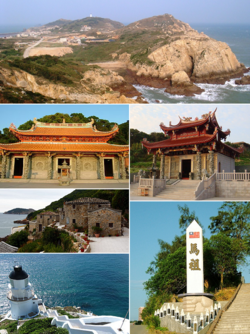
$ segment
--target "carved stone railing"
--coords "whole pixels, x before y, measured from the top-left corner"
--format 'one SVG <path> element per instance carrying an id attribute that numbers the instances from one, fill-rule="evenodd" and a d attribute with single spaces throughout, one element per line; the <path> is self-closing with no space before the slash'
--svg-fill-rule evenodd
<path id="1" fill-rule="evenodd" d="M 139 180 L 138 195 L 143 196 L 148 196 L 152 197 L 155 196 L 165 189 L 166 185 L 166 179 L 155 179 L 154 177 L 152 178 L 140 178 Z"/>
<path id="2" fill-rule="evenodd" d="M 250 173 L 245 170 L 245 172 L 235 172 L 235 169 L 234 171 L 229 173 L 230 172 L 224 172 L 224 169 L 222 173 L 216 173 L 216 181 L 250 181 Z"/>
<path id="3" fill-rule="evenodd" d="M 215 172 L 212 176 L 207 179 L 203 179 L 198 185 L 195 192 L 195 199 L 198 200 L 203 200 L 208 198 L 215 197 L 215 188 L 216 178 L 216 174 Z"/>

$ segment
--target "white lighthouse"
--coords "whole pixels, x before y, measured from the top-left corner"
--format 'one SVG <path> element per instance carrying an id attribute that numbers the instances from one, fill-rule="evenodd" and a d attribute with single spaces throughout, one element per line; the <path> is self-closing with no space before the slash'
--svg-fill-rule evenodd
<path id="1" fill-rule="evenodd" d="M 16 319 L 17 320 L 21 318 L 31 318 L 35 316 L 39 313 L 38 302 L 40 302 L 35 294 L 31 284 L 29 282 L 28 278 L 28 274 L 24 271 L 20 265 L 17 265 L 13 267 L 14 270 L 9 274 L 10 284 L 8 285 L 9 289 L 7 294 L 7 298 L 9 299 L 11 306 L 11 315 L 12 319 Z"/>

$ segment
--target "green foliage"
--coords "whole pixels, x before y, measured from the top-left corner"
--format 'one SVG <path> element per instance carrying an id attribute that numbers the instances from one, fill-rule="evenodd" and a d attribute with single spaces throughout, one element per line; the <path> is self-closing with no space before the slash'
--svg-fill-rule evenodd
<path id="1" fill-rule="evenodd" d="M 68 317 L 68 318 L 72 319 L 79 318 L 79 316 L 73 316 L 69 313 L 64 310 L 58 310 L 58 313 L 61 315 L 67 315 Z"/>
<path id="2" fill-rule="evenodd" d="M 250 246 L 249 242 L 250 238 L 250 202 L 224 202 L 220 208 L 217 215 L 210 218 L 211 220 L 211 225 L 210 223 L 209 228 L 212 234 L 219 233 L 221 232 L 227 236 L 230 236 L 231 238 L 241 240 L 245 242 L 246 246 L 248 245 L 247 249 L 244 249 L 245 252 L 249 254 L 250 252 Z"/>
<path id="3" fill-rule="evenodd" d="M 11 245 L 19 248 L 27 242 L 29 233 L 27 231 L 23 230 L 19 232 L 16 232 L 8 237 L 7 242 L 7 243 Z"/>
<path id="4" fill-rule="evenodd" d="M 0 131 L 0 142 L 3 143 L 13 143 L 18 142 L 18 139 L 11 133 L 13 132 L 10 132 L 8 128 L 4 128 L 3 131 Z"/>
<path id="5" fill-rule="evenodd" d="M 43 245 L 42 247 L 42 242 L 39 238 L 39 240 L 36 240 L 30 243 L 28 243 L 24 245 L 20 248 L 19 248 L 18 252 L 23 253 L 29 253 L 40 252 L 44 250 Z"/>
<path id="6" fill-rule="evenodd" d="M 5 329 L 9 332 L 7 333 L 17 333 L 17 321 L 14 321 L 6 320 L 0 323 L 0 331 L 1 329 Z"/>
<path id="7" fill-rule="evenodd" d="M 112 208 L 122 210 L 122 214 L 123 213 L 128 209 L 129 196 L 129 192 L 128 191 L 118 190 L 113 197 L 111 203 Z"/>
<path id="8" fill-rule="evenodd" d="M 144 318 L 143 316 L 144 322 L 144 324 L 148 326 L 150 328 L 155 328 L 160 327 L 160 321 L 159 317 L 157 317 L 152 314 L 147 316 Z"/>
<path id="9" fill-rule="evenodd" d="M 210 242 L 213 258 L 214 265 L 221 278 L 221 287 L 223 287 L 223 280 L 225 274 L 234 274 L 237 270 L 237 265 L 242 264 L 245 260 L 244 253 L 243 255 L 242 249 L 244 246 L 241 240 L 232 238 L 221 232 L 216 235 L 214 235 L 210 238 Z"/>
<path id="10" fill-rule="evenodd" d="M 0 102 L 3 103 L 47 103 L 51 102 L 52 98 L 44 96 L 38 93 L 34 93 L 31 91 L 25 91 L 22 89 L 15 87 L 3 86 L 0 92 Z M 57 102 L 54 98 L 53 102 Z M 0 85 L 1 87 L 1 83 L 0 81 Z M 59 102 L 61 103 L 61 101 L 58 101 Z"/>
<path id="11" fill-rule="evenodd" d="M 185 204 L 183 207 L 179 205 L 178 206 L 178 210 L 180 211 L 181 215 L 179 219 L 179 228 L 180 228 L 182 233 L 186 233 L 186 229 L 190 224 L 194 220 L 198 223 L 203 230 L 203 234 L 205 231 L 205 230 L 203 226 L 201 224 L 198 217 L 195 215 L 195 211 L 194 211 L 190 213 L 189 207 Z"/>
<path id="12" fill-rule="evenodd" d="M 186 278 L 186 247 L 179 247 L 175 252 L 171 253 L 164 258 L 161 259 L 156 265 L 156 269 L 154 275 L 150 277 L 148 281 L 144 283 L 144 287 L 149 295 L 155 293 L 159 294 L 160 292 L 165 291 L 169 293 L 176 293 L 180 290 L 185 286 Z"/>
<path id="13" fill-rule="evenodd" d="M 22 325 L 18 331 L 19 334 L 28 334 L 26 333 L 33 334 L 42 334 L 40 333 L 47 334 L 67 334 L 68 332 L 66 329 L 58 328 L 54 326 L 51 326 L 51 318 L 46 318 L 44 319 L 33 319 L 26 322 Z"/>
<path id="14" fill-rule="evenodd" d="M 130 57 L 130 58 L 134 65 L 138 64 L 137 63 L 141 64 L 145 64 L 149 65 L 149 66 L 154 64 L 155 63 L 148 58 L 149 51 L 147 47 L 146 49 L 137 53 L 132 54 Z"/>
<path id="15" fill-rule="evenodd" d="M 20 130 L 30 130 L 31 128 L 34 124 L 35 123 L 31 120 L 28 121 L 24 123 L 17 128 Z"/>
<path id="16" fill-rule="evenodd" d="M 66 76 L 63 70 L 67 64 L 57 57 L 53 57 L 48 55 L 43 56 L 38 56 L 30 57 L 23 59 L 16 59 L 12 61 L 12 62 L 8 64 L 12 67 L 18 68 L 27 72 L 33 75 L 39 76 L 49 80 L 55 83 L 60 83 L 64 84 L 69 85 L 73 84 L 73 81 Z"/>

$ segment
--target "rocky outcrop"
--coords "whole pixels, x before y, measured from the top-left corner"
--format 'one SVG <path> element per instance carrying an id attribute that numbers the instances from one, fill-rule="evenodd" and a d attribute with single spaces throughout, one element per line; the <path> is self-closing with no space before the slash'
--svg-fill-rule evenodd
<path id="1" fill-rule="evenodd" d="M 69 87 L 58 84 L 53 84 L 46 80 L 34 76 L 22 70 L 11 70 L 4 68 L 0 68 L 0 80 L 2 80 L 5 85 L 22 88 L 23 90 L 30 91 L 34 93 L 39 93 L 50 98 L 55 99 L 62 100 L 63 102 L 76 103 L 137 103 L 135 100 L 124 97 L 126 96 L 121 96 L 119 92 L 114 92 L 107 84 L 121 83 L 125 80 L 114 72 L 109 71 L 109 73 L 101 70 L 89 71 L 85 72 L 83 79 L 79 84 L 74 87 Z M 93 74 L 96 77 L 92 77 Z"/>
<path id="2" fill-rule="evenodd" d="M 235 84 L 240 85 L 250 85 L 250 77 L 249 75 L 245 75 L 247 76 L 244 76 L 240 79 L 239 80 L 235 80 Z"/>
<path id="3" fill-rule="evenodd" d="M 177 95 L 194 96 L 195 94 L 199 94 L 203 92 L 204 90 L 193 84 L 185 71 L 179 71 L 174 74 L 171 79 L 171 86 L 167 87 L 165 91 L 173 95 Z"/>
<path id="4" fill-rule="evenodd" d="M 51 48 L 47 47 L 38 47 L 31 49 L 29 52 L 29 57 L 36 56 L 47 55 L 60 57 L 64 55 L 69 53 L 73 53 L 73 51 L 71 47 L 55 47 Z"/>

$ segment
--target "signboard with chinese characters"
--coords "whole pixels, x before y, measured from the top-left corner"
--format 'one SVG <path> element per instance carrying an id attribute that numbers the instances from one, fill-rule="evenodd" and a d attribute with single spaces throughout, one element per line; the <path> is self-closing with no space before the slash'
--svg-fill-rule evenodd
<path id="1" fill-rule="evenodd" d="M 196 221 L 194 220 L 188 227 L 186 230 L 186 248 L 187 270 L 187 293 L 204 293 L 204 283 L 203 260 L 203 244 L 202 229 Z"/>

